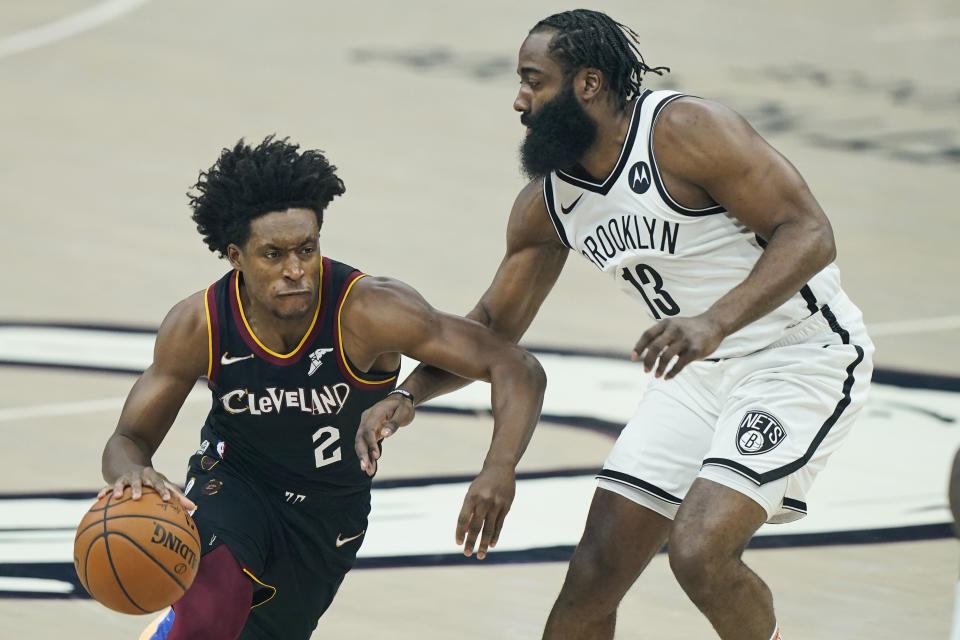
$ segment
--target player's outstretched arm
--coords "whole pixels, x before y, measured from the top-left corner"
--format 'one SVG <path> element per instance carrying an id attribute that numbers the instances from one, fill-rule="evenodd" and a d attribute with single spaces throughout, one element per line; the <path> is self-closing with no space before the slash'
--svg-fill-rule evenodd
<path id="1" fill-rule="evenodd" d="M 533 356 L 475 321 L 440 312 L 433 308 L 411 287 L 388 278 L 365 278 L 358 281 L 343 310 L 344 346 L 351 360 L 361 367 L 368 367 L 384 354 L 401 353 L 462 377 L 490 382 L 494 425 L 492 440 L 481 471 L 468 490 L 456 529 L 457 544 L 464 544 L 464 554 L 471 555 L 479 537 L 478 557 L 484 558 L 488 547 L 496 543 L 505 517 L 512 503 L 515 489 L 515 468 L 528 444 L 538 420 L 547 379 L 539 363 Z M 355 446 L 363 467 L 372 475 L 379 452 L 376 431 L 360 425 Z"/>
<path id="2" fill-rule="evenodd" d="M 516 343 L 529 326 L 560 274 L 569 251 L 560 241 L 550 222 L 543 198 L 543 185 L 540 179 L 529 183 L 519 194 L 513 206 L 508 224 L 506 250 L 492 283 L 466 317 L 487 326 L 499 335 Z M 461 388 L 472 381 L 431 364 L 422 364 L 399 385 L 411 393 L 418 405 L 432 398 Z M 379 428 L 385 437 L 413 420 L 414 406 L 402 396 L 393 395 L 365 411 L 361 424 Z"/>
<path id="3" fill-rule="evenodd" d="M 152 487 L 167 501 L 173 493 L 186 508 L 192 509 L 196 506 L 183 495 L 178 486 L 152 468 L 152 457 L 173 423 L 184 401 L 199 377 L 206 374 L 209 360 L 206 322 L 202 291 L 177 304 L 168 314 L 161 325 L 155 342 L 153 363 L 135 383 L 127 398 L 115 431 L 107 441 L 102 457 L 102 473 L 108 485 L 99 491 L 101 497 L 112 489 L 118 498 L 127 486 L 131 486 L 133 499 L 139 499 L 143 485 Z"/>
<path id="4" fill-rule="evenodd" d="M 797 293 L 806 282 L 835 258 L 836 250 L 831 225 L 796 168 L 765 141 L 741 116 L 720 104 L 693 98 L 681 98 L 665 108 L 654 130 L 654 147 L 661 175 L 676 191 L 671 195 L 716 202 L 767 243 L 766 248 L 747 278 L 697 317 L 663 319 L 645 332 L 634 347 L 634 359 L 642 359 L 648 372 L 659 361 L 655 374 L 671 378 L 690 362 L 710 355 L 725 337 L 770 312 Z M 676 362 L 668 372 L 666 367 L 676 356 Z"/>

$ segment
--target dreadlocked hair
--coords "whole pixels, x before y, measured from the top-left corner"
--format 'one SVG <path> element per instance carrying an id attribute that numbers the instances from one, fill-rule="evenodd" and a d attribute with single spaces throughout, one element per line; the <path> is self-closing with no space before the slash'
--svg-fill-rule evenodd
<path id="1" fill-rule="evenodd" d="M 209 170 L 201 172 L 198 181 L 187 194 L 193 211 L 192 218 L 209 249 L 225 258 L 228 245 L 243 246 L 249 238 L 251 221 L 267 213 L 295 208 L 311 209 L 317 217 L 318 227 L 322 226 L 324 210 L 334 197 L 345 193 L 344 183 L 336 175 L 336 167 L 331 165 L 320 150 L 299 151 L 299 145 L 288 142 L 289 138 L 277 139 L 272 134 L 255 147 L 248 146 L 242 138 L 232 149 L 223 149 L 218 160 Z"/>
<path id="2" fill-rule="evenodd" d="M 671 70 L 667 67 L 649 67 L 638 50 L 638 36 L 632 29 L 614 20 L 602 12 L 583 9 L 577 9 L 552 15 L 540 21 L 531 29 L 530 33 L 551 29 L 558 31 L 549 45 L 550 54 L 565 66 L 567 75 L 587 66 L 602 71 L 612 93 L 616 96 L 621 107 L 640 92 L 643 75 L 649 72 L 660 75 Z"/>

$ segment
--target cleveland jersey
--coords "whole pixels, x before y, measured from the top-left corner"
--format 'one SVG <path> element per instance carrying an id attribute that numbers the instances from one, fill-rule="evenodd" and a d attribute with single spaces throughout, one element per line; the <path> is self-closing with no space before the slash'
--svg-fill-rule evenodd
<path id="1" fill-rule="evenodd" d="M 353 444 L 362 412 L 383 398 L 394 387 L 398 371 L 379 374 L 362 372 L 350 362 L 341 344 L 340 317 L 342 307 L 353 286 L 364 274 L 344 264 L 322 258 L 320 295 L 311 325 L 299 345 L 289 354 L 276 353 L 261 343 L 249 326 L 240 298 L 241 272 L 231 271 L 207 289 L 205 299 L 208 328 L 209 367 L 207 375 L 214 402 L 202 431 L 203 448 L 209 447 L 207 465 L 223 460 L 234 467 L 279 488 L 342 495 L 370 488 L 370 478 L 360 468 Z"/>
<path id="2" fill-rule="evenodd" d="M 609 176 L 599 182 L 581 169 L 551 172 L 544 180 L 544 197 L 549 216 L 562 242 L 613 278 L 621 289 L 635 298 L 655 321 L 675 316 L 693 316 L 703 312 L 747 277 L 763 251 L 764 242 L 718 205 L 693 210 L 676 202 L 663 186 L 653 149 L 653 129 L 664 107 L 684 94 L 668 91 L 645 91 L 635 100 L 629 129 L 616 165 Z M 725 338 L 712 357 L 717 358 L 733 357 L 755 352 L 777 341 L 785 330 L 845 293 L 841 291 L 838 268 L 832 263 L 812 278 L 801 291 L 772 312 Z"/>

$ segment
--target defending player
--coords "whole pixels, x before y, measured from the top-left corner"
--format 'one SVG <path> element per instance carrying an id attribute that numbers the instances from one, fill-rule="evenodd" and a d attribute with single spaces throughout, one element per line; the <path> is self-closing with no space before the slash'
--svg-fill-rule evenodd
<path id="1" fill-rule="evenodd" d="M 153 363 L 133 387 L 103 455 L 103 476 L 118 496 L 129 485 L 136 499 L 146 484 L 192 508 L 203 546 L 199 572 L 191 588 L 174 607 L 168 640 L 258 638 L 308 639 L 354 561 L 367 529 L 371 479 L 361 468 L 352 445 L 362 411 L 392 393 L 409 403 L 415 399 L 406 392 L 393 390 L 402 354 L 492 384 L 494 436 L 482 469 L 467 491 L 456 529 L 472 550 L 479 537 L 478 558 L 496 541 L 515 491 L 514 469 L 537 423 L 546 379 L 535 358 L 475 322 L 436 311 L 411 287 L 389 278 L 371 277 L 319 254 L 318 237 L 325 208 L 345 187 L 322 154 L 270 137 L 254 148 L 240 142 L 200 176 L 191 198 L 194 218 L 207 246 L 229 260 L 233 269 L 214 284 L 177 304 L 163 321 L 156 340 Z M 152 468 L 151 459 L 200 376 L 206 376 L 214 403 L 201 432 L 201 446 L 190 459 L 185 491 Z"/>
<path id="2" fill-rule="evenodd" d="M 687 594 L 725 640 L 771 640 L 779 636 L 770 590 L 740 559 L 743 549 L 763 522 L 783 522 L 804 516 L 806 492 L 831 453 L 839 447 L 865 401 L 871 375 L 873 348 L 858 310 L 841 289 L 831 225 L 798 172 L 739 116 L 718 103 L 669 91 L 643 90 L 640 79 L 650 70 L 637 51 L 636 34 L 599 11 L 577 10 L 550 16 L 533 27 L 519 52 L 520 89 L 514 105 L 527 129 L 520 156 L 531 181 L 517 198 L 508 224 L 506 253 L 492 284 L 469 315 L 513 341 L 524 333 L 560 274 L 569 250 L 582 255 L 637 301 L 656 323 L 635 344 L 633 358 L 656 373 L 635 416 L 625 427 L 602 469 L 584 532 L 546 626 L 544 638 L 611 638 L 621 598 L 668 538 L 671 569 Z M 389 398 L 370 410 L 357 436 L 360 458 L 377 456 L 375 442 L 413 419 L 413 409 Z M 428 366 L 419 369 L 401 385 L 422 401 L 465 383 Z"/>

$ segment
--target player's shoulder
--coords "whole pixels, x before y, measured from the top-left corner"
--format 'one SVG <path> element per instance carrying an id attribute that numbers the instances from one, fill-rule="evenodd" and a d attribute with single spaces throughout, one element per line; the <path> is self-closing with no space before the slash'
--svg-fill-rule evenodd
<path id="1" fill-rule="evenodd" d="M 743 117 L 727 105 L 716 101 L 689 95 L 683 95 L 666 104 L 658 118 L 655 127 L 655 144 L 662 140 L 667 143 L 681 145 L 689 142 L 694 143 L 712 138 L 735 135 L 739 132 L 748 130 L 749 126 Z"/>
<path id="2" fill-rule="evenodd" d="M 356 281 L 349 296 L 344 301 L 346 311 L 348 306 L 353 313 L 367 313 L 374 314 L 385 308 L 409 305 L 419 306 L 427 304 L 425 300 L 414 287 L 398 279 L 386 276 L 367 275 Z"/>
<path id="3" fill-rule="evenodd" d="M 168 312 L 160 326 L 160 334 L 181 339 L 196 334 L 202 334 L 205 338 L 208 324 L 206 298 L 206 290 L 200 290 L 179 301 Z"/>

